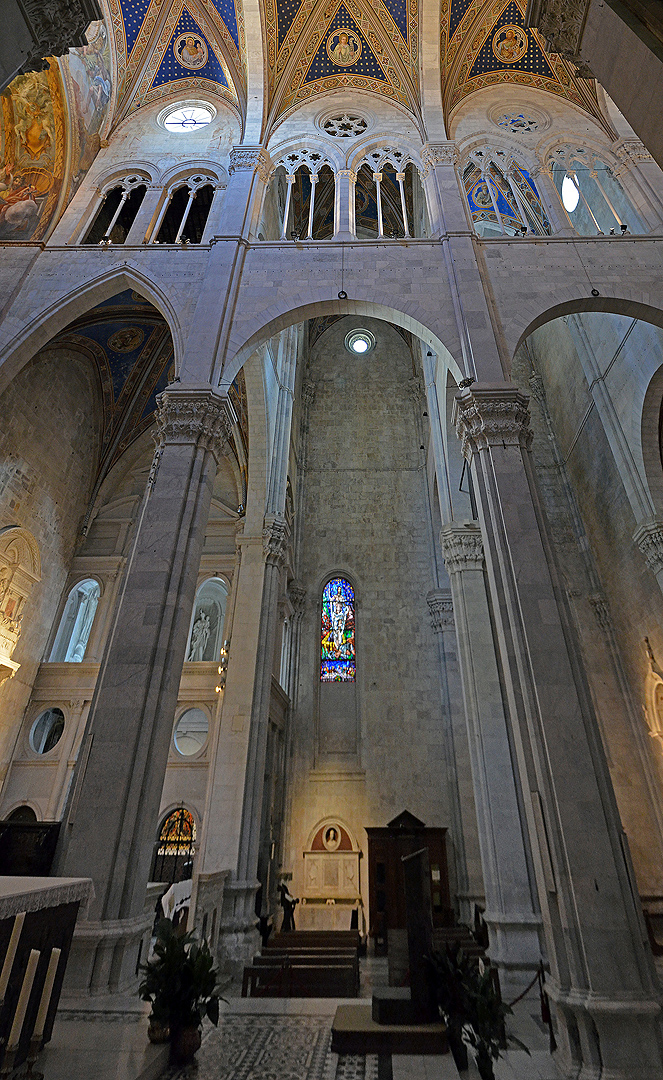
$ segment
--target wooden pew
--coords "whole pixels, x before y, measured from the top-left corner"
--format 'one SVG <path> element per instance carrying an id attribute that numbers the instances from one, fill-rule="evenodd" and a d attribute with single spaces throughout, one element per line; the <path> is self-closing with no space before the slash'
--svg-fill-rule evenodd
<path id="1" fill-rule="evenodd" d="M 289 997 L 327 997 L 352 998 L 357 996 L 356 970 L 351 963 L 325 964 L 289 964 L 263 965 L 258 964 L 244 969 L 242 988 L 242 996 Z"/>

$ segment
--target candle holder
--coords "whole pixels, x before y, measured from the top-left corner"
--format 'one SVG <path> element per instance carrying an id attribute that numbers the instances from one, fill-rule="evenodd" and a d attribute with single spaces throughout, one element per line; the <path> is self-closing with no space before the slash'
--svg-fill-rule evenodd
<path id="1" fill-rule="evenodd" d="M 26 1062 L 26 1070 L 18 1075 L 17 1080 L 44 1080 L 44 1074 L 38 1071 L 34 1071 L 34 1065 L 42 1048 L 42 1036 L 32 1036 Z"/>

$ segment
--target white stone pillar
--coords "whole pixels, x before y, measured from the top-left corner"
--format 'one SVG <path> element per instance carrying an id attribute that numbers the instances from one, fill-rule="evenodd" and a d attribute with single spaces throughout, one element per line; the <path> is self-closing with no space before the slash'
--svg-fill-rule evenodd
<path id="1" fill-rule="evenodd" d="M 619 160 L 619 164 L 613 171 L 614 176 L 623 187 L 647 229 L 652 233 L 659 234 L 663 228 L 663 176 L 659 167 L 650 153 L 639 139 L 631 137 L 618 140 L 612 147 L 614 153 Z"/>
<path id="2" fill-rule="evenodd" d="M 451 589 L 441 588 L 429 591 L 427 598 L 433 631 L 437 637 L 440 655 L 446 762 L 447 766 L 447 785 L 451 794 L 452 826 L 452 843 L 456 874 L 456 899 L 460 921 L 471 925 L 474 918 L 474 905 L 478 904 L 485 910 L 485 898 L 466 724 L 462 702 L 462 686 L 459 666 L 456 630 Z"/>
<path id="3" fill-rule="evenodd" d="M 210 386 L 170 387 L 158 396 L 157 429 L 158 448 L 135 529 L 135 536 L 116 610 L 116 617 L 107 642 L 63 824 L 57 862 L 60 875 L 93 878 L 96 893 L 85 920 L 79 920 L 67 971 L 68 992 L 101 994 L 129 989 L 134 984 L 138 945 L 151 917 L 144 914 L 144 903 L 177 699 L 215 473 L 230 430 L 224 401 Z"/>
<path id="4" fill-rule="evenodd" d="M 214 189 L 214 192 L 209 212 L 202 236 L 201 243 L 209 243 L 213 236 L 219 231 L 219 227 L 224 204 L 227 187 L 224 182 L 224 185 L 217 184 Z"/>
<path id="5" fill-rule="evenodd" d="M 345 240 L 351 240 L 356 239 L 355 212 L 355 188 L 357 175 L 354 171 L 348 169 L 337 171 L 335 178 L 335 220 L 334 239 Z"/>
<path id="6" fill-rule="evenodd" d="M 649 951 L 625 834 L 621 825 L 593 707 L 581 668 L 580 653 L 561 581 L 545 536 L 545 522 L 531 463 L 528 397 L 512 386 L 479 384 L 456 395 L 454 421 L 466 459 L 470 462 L 483 537 L 494 633 L 500 660 L 500 680 L 508 717 L 513 763 L 522 788 L 550 962 L 547 990 L 557 1008 L 563 1056 L 569 1075 L 624 1080 L 652 1080 L 663 1075 L 660 1029 L 660 993 Z"/>
<path id="7" fill-rule="evenodd" d="M 486 903 L 485 919 L 490 933 L 490 955 L 500 970 L 502 989 L 507 997 L 515 996 L 542 963 L 541 921 L 527 833 L 522 790 L 514 769 L 508 719 L 505 713 L 484 574 L 484 556 L 481 532 L 475 522 L 444 525 L 440 537 L 451 586 L 477 817 Z"/>

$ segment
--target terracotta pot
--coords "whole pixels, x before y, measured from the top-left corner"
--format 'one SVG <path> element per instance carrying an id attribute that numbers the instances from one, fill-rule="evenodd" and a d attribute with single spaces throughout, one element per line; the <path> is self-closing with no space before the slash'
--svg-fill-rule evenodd
<path id="1" fill-rule="evenodd" d="M 171 1034 L 171 1056 L 173 1061 L 177 1064 L 185 1064 L 191 1061 L 200 1047 L 201 1043 L 201 1032 L 198 1026 L 178 1029 Z"/>
<path id="2" fill-rule="evenodd" d="M 170 1038 L 170 1028 L 169 1024 L 150 1017 L 148 1029 L 148 1038 L 151 1043 L 160 1044 L 168 1042 Z"/>

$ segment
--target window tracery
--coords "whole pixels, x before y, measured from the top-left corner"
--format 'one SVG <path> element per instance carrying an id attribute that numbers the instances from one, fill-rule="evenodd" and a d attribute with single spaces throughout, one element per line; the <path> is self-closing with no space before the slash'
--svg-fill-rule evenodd
<path id="1" fill-rule="evenodd" d="M 263 232 L 270 232 L 273 237 L 276 225 L 279 239 L 330 239 L 334 231 L 334 212 L 335 180 L 333 168 L 323 153 L 308 149 L 301 149 L 283 156 L 277 163 L 266 199 L 266 212 L 263 216 Z M 269 213 L 271 203 L 272 216 L 277 220 L 270 224 L 265 220 Z"/>
<path id="2" fill-rule="evenodd" d="M 147 190 L 147 182 L 145 177 L 139 174 L 131 174 L 116 182 L 102 193 L 102 201 L 94 220 L 83 241 L 84 245 L 97 245 L 124 244 Z"/>
<path id="3" fill-rule="evenodd" d="M 617 235 L 627 231 L 641 234 L 644 230 L 641 220 L 609 164 L 589 148 L 567 145 L 556 148 L 548 159 L 547 168 L 559 195 L 565 214 L 573 228 L 581 235 Z"/>
<path id="4" fill-rule="evenodd" d="M 196 838 L 196 825 L 192 814 L 183 807 L 179 808 L 165 817 L 162 823 L 155 848 L 150 880 L 173 884 L 191 877 Z"/>
<path id="5" fill-rule="evenodd" d="M 320 678 L 321 682 L 356 682 L 355 618 L 355 595 L 351 583 L 344 578 L 335 577 L 326 584 L 322 596 L 321 637 L 321 659 Z"/>
<path id="6" fill-rule="evenodd" d="M 485 237 L 504 235 L 551 235 L 551 225 L 535 184 L 530 174 L 509 151 L 500 148 L 484 147 L 471 152 L 463 170 L 463 181 L 474 227 L 478 235 Z"/>
<path id="7" fill-rule="evenodd" d="M 163 203 L 152 234 L 152 243 L 166 244 L 191 243 L 197 244 L 201 243 L 214 195 L 215 181 L 209 175 L 197 174 L 183 180 L 179 180 L 168 193 Z"/>
<path id="8" fill-rule="evenodd" d="M 361 238 L 398 238 L 421 237 L 428 234 L 426 203 L 419 171 L 406 152 L 392 146 L 387 146 L 370 151 L 364 158 L 358 171 L 355 192 L 355 220 L 357 235 Z"/>

